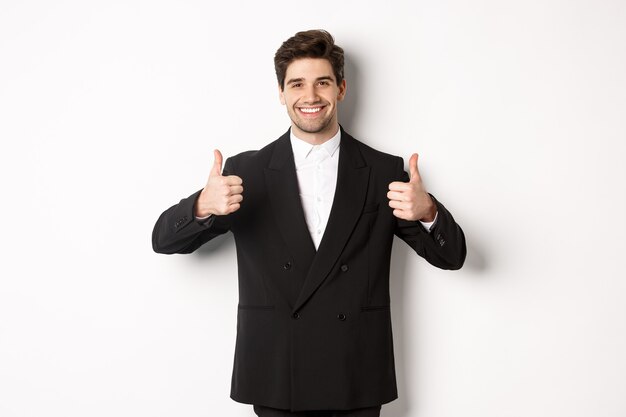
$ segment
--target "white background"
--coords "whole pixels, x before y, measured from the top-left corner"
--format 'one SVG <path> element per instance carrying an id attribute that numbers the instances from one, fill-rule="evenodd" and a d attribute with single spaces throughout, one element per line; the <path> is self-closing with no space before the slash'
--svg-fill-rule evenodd
<path id="1" fill-rule="evenodd" d="M 253 416 L 251 408 L 229 400 L 237 301 L 236 264 L 232 234 L 215 240 L 191 255 L 157 256 L 150 247 L 151 228 L 162 211 L 203 186 L 217 146 L 226 156 L 263 146 L 287 130 L 289 120 L 278 99 L 273 63 L 274 50 L 297 30 L 327 28 L 347 53 L 348 97 L 340 109 L 341 124 L 354 136 L 379 149 L 407 158 L 419 151 L 421 172 L 428 189 L 452 211 L 468 237 L 467 265 L 458 272 L 437 271 L 398 240 L 393 253 L 392 284 L 395 347 L 400 399 L 384 407 L 382 417 L 621 417 L 626 415 L 626 281 L 624 277 L 626 192 L 626 3 L 620 0 L 420 1 L 366 3 L 362 1 L 271 2 L 143 1 L 4 1 L 0 5 L 1 270 L 0 293 L 0 415 L 4 417 L 217 416 Z"/>

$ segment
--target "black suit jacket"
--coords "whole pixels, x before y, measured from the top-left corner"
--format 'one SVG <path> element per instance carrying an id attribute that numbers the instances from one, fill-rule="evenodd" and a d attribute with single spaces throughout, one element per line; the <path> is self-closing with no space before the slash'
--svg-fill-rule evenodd
<path id="1" fill-rule="evenodd" d="M 400 220 L 393 216 L 386 194 L 391 181 L 409 181 L 401 158 L 382 153 L 358 141 L 342 130 L 336 191 L 325 234 L 316 252 L 306 225 L 300 199 L 293 155 L 288 132 L 259 151 L 244 152 L 226 160 L 223 173 L 241 176 L 244 187 L 244 199 L 238 212 L 225 216 L 213 216 L 205 223 L 195 221 L 193 210 L 199 191 L 165 211 L 158 220 L 153 230 L 153 249 L 160 253 L 190 253 L 209 240 L 230 230 L 235 237 L 238 265 L 239 293 L 236 347 L 230 397 L 240 402 L 291 410 L 350 409 L 373 406 L 389 402 L 397 397 L 390 312 L 389 273 L 393 235 L 398 236 L 431 264 L 444 269 L 459 269 L 464 262 L 466 250 L 463 232 L 443 205 L 437 201 L 438 220 L 429 234 L 420 223 Z"/>

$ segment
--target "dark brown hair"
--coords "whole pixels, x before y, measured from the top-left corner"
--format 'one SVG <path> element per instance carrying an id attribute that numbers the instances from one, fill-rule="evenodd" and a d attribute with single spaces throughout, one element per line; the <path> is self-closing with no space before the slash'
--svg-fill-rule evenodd
<path id="1" fill-rule="evenodd" d="M 334 39 L 330 33 L 324 30 L 309 30 L 299 32 L 284 42 L 275 54 L 274 61 L 276 74 L 281 90 L 284 89 L 284 85 L 287 68 L 292 61 L 302 58 L 320 58 L 327 59 L 331 65 L 338 85 L 343 81 L 344 75 L 344 56 L 343 49 L 334 43 Z"/>

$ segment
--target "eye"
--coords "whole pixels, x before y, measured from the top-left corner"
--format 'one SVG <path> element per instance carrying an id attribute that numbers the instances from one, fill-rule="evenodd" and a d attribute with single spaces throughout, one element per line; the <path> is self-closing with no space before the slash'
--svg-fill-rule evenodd
<path id="1" fill-rule="evenodd" d="M 317 84 L 324 86 L 330 85 L 329 84 L 329 82 L 325 80 L 323 81 L 319 81 L 319 83 Z"/>
<path id="2" fill-rule="evenodd" d="M 298 88 L 302 86 L 302 83 L 292 83 L 291 86 L 293 88 Z"/>

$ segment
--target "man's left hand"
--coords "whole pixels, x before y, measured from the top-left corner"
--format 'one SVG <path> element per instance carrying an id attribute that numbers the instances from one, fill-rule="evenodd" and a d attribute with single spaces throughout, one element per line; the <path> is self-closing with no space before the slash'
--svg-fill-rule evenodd
<path id="1" fill-rule="evenodd" d="M 389 191 L 387 195 L 389 199 L 389 206 L 394 209 L 393 214 L 398 218 L 410 221 L 419 220 L 425 222 L 430 222 L 434 220 L 437 212 L 437 208 L 429 194 L 425 191 L 417 166 L 418 158 L 418 154 L 414 153 L 409 159 L 410 178 L 410 182 L 393 182 L 389 184 Z"/>

